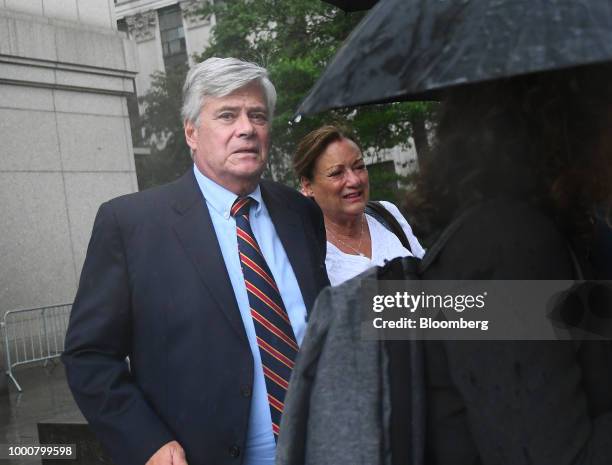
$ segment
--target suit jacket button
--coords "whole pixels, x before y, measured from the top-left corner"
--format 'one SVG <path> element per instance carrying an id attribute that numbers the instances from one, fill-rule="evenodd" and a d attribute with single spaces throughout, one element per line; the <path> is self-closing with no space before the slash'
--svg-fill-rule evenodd
<path id="1" fill-rule="evenodd" d="M 252 390 L 250 385 L 243 385 L 241 388 L 241 395 L 246 398 L 247 398 L 251 397 L 252 393 Z"/>
<path id="2" fill-rule="evenodd" d="M 229 449 L 229 453 L 231 457 L 235 458 L 239 457 L 240 453 L 240 447 L 236 445 L 232 445 Z"/>

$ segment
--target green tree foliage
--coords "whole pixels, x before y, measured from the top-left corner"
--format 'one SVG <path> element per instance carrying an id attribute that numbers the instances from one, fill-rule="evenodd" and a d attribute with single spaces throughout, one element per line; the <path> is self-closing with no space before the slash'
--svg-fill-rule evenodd
<path id="1" fill-rule="evenodd" d="M 345 39 L 363 17 L 364 13 L 346 13 L 319 0 L 216 0 L 213 5 L 207 4 L 196 14 L 207 16 L 214 15 L 216 23 L 212 31 L 210 46 L 197 57 L 199 61 L 213 56 L 226 57 L 231 56 L 255 62 L 267 68 L 278 92 L 278 102 L 272 125 L 272 143 L 268 176 L 290 184 L 295 182 L 290 167 L 292 154 L 300 138 L 322 124 L 333 123 L 352 128 L 362 144 L 375 158 L 382 149 L 407 143 L 409 136 L 414 135 L 417 152 L 427 154 L 428 140 L 424 130 L 431 111 L 428 105 L 417 103 L 399 103 L 383 105 L 372 105 L 355 109 L 341 109 L 302 119 L 298 124 L 293 122 L 294 112 Z M 147 105 L 147 113 L 144 126 L 153 134 L 165 133 L 177 148 L 182 135 L 177 113 L 168 113 L 179 104 L 170 102 L 175 86 L 173 74 L 167 74 L 165 84 L 162 76 L 144 100 Z M 373 194 L 377 195 L 377 184 L 389 186 L 389 173 L 384 173 L 379 182 L 374 172 L 371 181 Z M 171 114 L 177 116 L 174 122 L 161 123 Z"/>
<path id="2" fill-rule="evenodd" d="M 152 77 L 151 89 L 140 99 L 140 103 L 144 104 L 145 110 L 140 122 L 145 131 L 144 140 L 151 140 L 151 155 L 140 155 L 136 157 L 136 165 L 140 190 L 168 182 L 176 179 L 185 172 L 192 163 L 184 137 L 180 112 L 182 101 L 182 87 L 187 69 L 183 67 L 178 67 L 165 73 L 155 73 Z"/>

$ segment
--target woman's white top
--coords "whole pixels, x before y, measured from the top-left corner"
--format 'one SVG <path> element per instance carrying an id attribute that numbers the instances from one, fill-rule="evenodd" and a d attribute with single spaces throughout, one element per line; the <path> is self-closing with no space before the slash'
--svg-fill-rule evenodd
<path id="1" fill-rule="evenodd" d="M 336 286 L 371 267 L 384 265 L 386 260 L 390 260 L 397 257 L 414 256 L 421 259 L 425 252 L 417 239 L 414 235 L 410 226 L 396 206 L 389 202 L 381 201 L 380 203 L 394 216 L 402 227 L 412 249 L 412 253 L 403 246 L 397 236 L 387 229 L 376 219 L 366 214 L 366 217 L 371 239 L 372 249 L 371 259 L 367 257 L 345 253 L 330 242 L 327 242 L 326 265 L 327 271 L 331 285 Z"/>

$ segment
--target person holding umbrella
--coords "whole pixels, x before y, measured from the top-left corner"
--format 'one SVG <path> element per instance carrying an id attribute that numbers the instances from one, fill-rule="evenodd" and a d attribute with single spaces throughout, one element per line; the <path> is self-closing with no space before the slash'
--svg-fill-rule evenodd
<path id="1" fill-rule="evenodd" d="M 421 172 L 416 191 L 408 200 L 412 213 L 435 231 L 462 217 L 460 225 L 422 277 L 431 280 L 570 280 L 579 278 L 577 270 L 589 277 L 589 254 L 593 236 L 592 205 L 610 198 L 612 185 L 612 94 L 609 83 L 612 78 L 612 66 L 600 65 L 498 80 L 477 86 L 453 89 L 446 94 L 437 127 L 438 147 Z M 612 459 L 612 346 L 607 342 L 582 341 L 578 349 L 570 342 L 533 341 L 455 342 L 425 342 L 425 379 L 429 430 L 427 456 L 431 464 L 512 463 L 560 464 L 579 463 L 604 463 Z"/>
<path id="2" fill-rule="evenodd" d="M 442 103 L 436 128 L 436 147 L 429 160 L 423 160 L 420 178 L 408 205 L 418 225 L 434 235 L 454 225 L 443 246 L 429 259 L 426 253 L 420 278 L 428 280 L 573 280 L 589 273 L 592 250 L 594 206 L 612 202 L 612 10 L 606 1 L 559 3 L 542 0 L 524 1 L 423 2 L 400 0 L 382 0 L 355 30 L 297 112 L 304 114 L 332 107 L 409 99 L 438 98 Z M 320 459 L 336 451 L 322 433 L 318 436 L 313 423 L 322 418 L 339 420 L 321 426 L 331 438 L 358 436 L 364 450 L 354 455 L 348 447 L 343 452 L 357 460 L 368 450 L 368 464 L 420 465 L 517 464 L 559 465 L 612 463 L 612 345 L 605 341 L 424 341 L 411 354 L 411 384 L 403 387 L 406 398 L 421 385 L 425 394 L 415 406 L 424 405 L 422 417 L 409 410 L 401 412 L 410 418 L 403 443 L 385 440 L 396 438 L 384 413 L 375 419 L 365 417 L 360 427 L 344 433 L 342 427 L 353 413 L 337 410 L 326 418 L 319 404 L 326 399 L 321 384 L 334 382 L 323 378 L 331 354 L 325 348 L 338 339 L 330 312 L 342 310 L 342 297 L 332 290 L 319 297 L 311 322 L 285 407 L 288 435 L 279 441 L 277 464 L 312 463 L 310 457 L 318 457 L 317 465 L 340 463 Z M 381 347 L 354 338 L 345 343 L 359 347 L 352 354 Z M 354 372 L 347 356 L 342 376 Z M 364 390 L 361 411 L 371 400 Z M 301 414 L 307 421 L 289 420 L 294 413 Z M 388 412 L 388 403 L 380 402 L 381 412 Z M 372 390 L 384 398 L 386 389 Z M 312 388 L 311 396 L 300 391 Z"/>

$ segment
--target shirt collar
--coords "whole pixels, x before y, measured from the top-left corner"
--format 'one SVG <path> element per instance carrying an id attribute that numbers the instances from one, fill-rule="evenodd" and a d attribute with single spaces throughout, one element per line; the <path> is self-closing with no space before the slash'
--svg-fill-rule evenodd
<path id="1" fill-rule="evenodd" d="M 238 196 L 201 173 L 194 163 L 193 169 L 196 180 L 206 201 L 215 211 L 226 219 L 230 219 L 230 212 L 231 208 Z M 257 203 L 254 212 L 256 216 L 260 213 L 262 206 L 262 199 L 259 183 L 254 191 L 249 194 Z"/>

